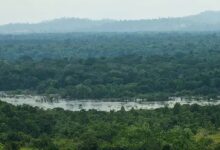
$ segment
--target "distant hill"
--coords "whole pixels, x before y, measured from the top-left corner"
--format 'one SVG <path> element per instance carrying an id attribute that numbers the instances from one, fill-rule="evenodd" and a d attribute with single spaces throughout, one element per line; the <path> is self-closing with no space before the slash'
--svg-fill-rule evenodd
<path id="1" fill-rule="evenodd" d="M 4 25 L 0 26 L 0 34 L 8 34 L 31 33 L 56 33 L 79 32 L 142 32 L 146 31 L 151 32 L 158 31 L 158 32 L 181 31 L 220 31 L 220 11 L 207 11 L 199 14 L 190 16 L 175 18 L 169 18 L 138 20 L 120 20 L 122 21 L 114 20 L 91 20 L 87 19 L 69 18 L 64 18 L 47 21 L 42 22 L 34 24 L 12 24 Z"/>

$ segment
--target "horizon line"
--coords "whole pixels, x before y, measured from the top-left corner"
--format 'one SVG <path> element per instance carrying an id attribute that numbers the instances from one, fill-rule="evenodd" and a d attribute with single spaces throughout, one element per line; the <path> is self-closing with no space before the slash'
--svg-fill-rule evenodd
<path id="1" fill-rule="evenodd" d="M 214 12 L 220 12 L 220 10 L 207 10 L 203 11 L 200 11 L 200 12 L 187 15 L 177 16 L 158 17 L 152 18 L 146 18 L 130 19 L 124 19 L 126 18 L 121 19 L 105 18 L 98 18 L 94 19 L 96 18 L 82 17 L 73 17 L 75 16 L 69 17 L 65 16 L 61 17 L 59 17 L 48 19 L 43 20 L 39 21 L 34 21 L 30 22 L 26 21 L 22 22 L 16 22 L 6 23 L 0 24 L 0 26 L 12 25 L 21 24 L 27 24 L 31 25 L 36 24 L 44 23 L 57 20 L 64 19 L 77 19 L 81 20 L 98 21 L 136 21 L 147 20 L 151 20 L 168 19 L 174 19 L 187 17 L 199 15 L 203 13 L 211 12 L 214 13 L 212 12 L 216 13 Z"/>

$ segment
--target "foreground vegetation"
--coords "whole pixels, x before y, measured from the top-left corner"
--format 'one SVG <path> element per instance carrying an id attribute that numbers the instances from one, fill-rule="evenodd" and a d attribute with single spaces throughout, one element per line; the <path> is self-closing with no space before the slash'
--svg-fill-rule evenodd
<path id="1" fill-rule="evenodd" d="M 126 112 L 122 107 L 121 111 L 115 112 L 99 112 L 94 110 L 77 112 L 65 111 L 61 109 L 48 110 L 46 111 L 41 109 L 28 106 L 20 106 L 16 107 L 6 103 L 0 102 L 0 149 L 16 150 L 17 149 L 40 149 L 51 150 L 62 149 L 60 150 L 75 149 L 84 150 L 101 149 L 110 150 L 114 149 L 129 150 L 145 150 L 143 149 L 161 150 L 219 150 L 220 146 L 220 118 L 220 106 L 208 106 L 202 107 L 197 105 L 187 106 L 189 105 L 181 106 L 177 103 L 173 109 L 164 108 L 153 110 L 133 110 Z"/>

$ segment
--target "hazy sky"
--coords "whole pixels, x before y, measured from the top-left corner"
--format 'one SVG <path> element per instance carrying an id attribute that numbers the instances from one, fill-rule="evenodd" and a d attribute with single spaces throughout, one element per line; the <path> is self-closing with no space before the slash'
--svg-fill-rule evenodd
<path id="1" fill-rule="evenodd" d="M 3 24 L 15 22 L 38 22 L 43 20 L 47 20 L 55 18 L 66 17 L 75 17 L 97 19 L 107 18 L 118 19 L 137 19 L 150 18 L 167 17 L 182 16 L 199 13 L 199 12 L 207 10 L 220 10 L 220 0 L 0 0 L 0 24 Z"/>

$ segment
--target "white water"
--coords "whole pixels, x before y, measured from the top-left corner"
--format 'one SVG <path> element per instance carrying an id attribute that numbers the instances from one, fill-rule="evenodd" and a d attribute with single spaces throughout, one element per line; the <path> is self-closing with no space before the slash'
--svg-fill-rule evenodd
<path id="1" fill-rule="evenodd" d="M 0 94 L 0 100 L 17 106 L 18 105 L 22 105 L 24 104 L 45 109 L 62 108 L 65 110 L 75 111 L 79 111 L 83 109 L 86 110 L 94 109 L 100 111 L 108 111 L 112 110 L 116 111 L 120 110 L 122 106 L 127 110 L 131 110 L 132 108 L 137 109 L 154 109 L 164 107 L 166 106 L 172 108 L 177 103 L 181 104 L 182 105 L 187 104 L 191 105 L 193 104 L 197 104 L 202 106 L 209 105 L 220 105 L 220 100 L 214 100 L 210 101 L 206 100 L 199 100 L 176 97 L 173 98 L 168 101 L 143 102 L 107 102 L 103 101 L 85 100 L 71 100 L 73 101 L 61 99 L 53 102 L 45 101 L 45 97 L 41 96 L 20 95 L 10 96 L 1 96 Z"/>

